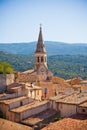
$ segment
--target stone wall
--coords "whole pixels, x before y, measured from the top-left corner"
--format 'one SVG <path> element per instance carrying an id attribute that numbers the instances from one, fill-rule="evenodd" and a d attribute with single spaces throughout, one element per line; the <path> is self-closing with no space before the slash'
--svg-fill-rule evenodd
<path id="1" fill-rule="evenodd" d="M 57 110 L 60 111 L 60 116 L 63 117 L 68 117 L 74 114 L 76 114 L 76 105 L 72 104 L 63 103 L 65 104 L 61 103 L 57 103 Z"/>
<path id="2" fill-rule="evenodd" d="M 50 107 L 49 104 L 49 102 L 46 102 L 48 103 L 35 107 L 21 113 L 21 120 L 25 119 L 31 116 L 39 113 L 46 110 Z"/>
<path id="3" fill-rule="evenodd" d="M 83 114 L 87 114 L 87 107 L 82 107 L 78 106 L 77 109 L 77 113 Z"/>
<path id="4" fill-rule="evenodd" d="M 3 93 L 7 90 L 7 86 L 14 82 L 14 74 L 5 74 L 7 75 L 3 74 L 0 74 L 0 93 Z"/>

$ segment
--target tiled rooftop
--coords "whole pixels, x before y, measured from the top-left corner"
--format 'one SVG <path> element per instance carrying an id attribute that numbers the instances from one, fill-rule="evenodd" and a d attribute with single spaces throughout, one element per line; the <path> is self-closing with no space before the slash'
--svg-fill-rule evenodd
<path id="1" fill-rule="evenodd" d="M 43 119 L 31 117 L 27 119 L 20 122 L 26 125 L 35 125 L 42 121 L 43 121 Z"/>
<path id="2" fill-rule="evenodd" d="M 87 107 L 87 101 L 83 103 L 78 106 L 84 107 Z"/>
<path id="3" fill-rule="evenodd" d="M 87 80 L 83 80 L 82 79 L 81 84 L 87 84 Z"/>
<path id="4" fill-rule="evenodd" d="M 81 88 L 81 85 L 73 85 L 73 88 Z"/>
<path id="5" fill-rule="evenodd" d="M 29 87 L 31 86 L 27 87 L 29 86 L 25 87 L 30 90 L 39 90 L 43 88 L 37 86 Z"/>
<path id="6" fill-rule="evenodd" d="M 4 129 L 9 130 L 32 130 L 32 128 L 31 127 L 20 124 L 16 123 L 3 119 L 0 118 L 0 130 L 6 130 Z"/>
<path id="7" fill-rule="evenodd" d="M 20 87 L 24 85 L 21 83 L 13 83 L 8 86 L 9 88 L 16 87 Z"/>
<path id="8" fill-rule="evenodd" d="M 28 104 L 15 109 L 10 110 L 13 112 L 20 113 L 29 109 L 30 109 L 40 106 L 38 105 L 43 105 L 47 103 L 48 103 L 48 101 L 44 101 L 40 102 L 38 101 L 33 102 L 32 104 Z"/>
<path id="9" fill-rule="evenodd" d="M 43 121 L 54 116 L 57 112 L 55 110 L 51 109 L 48 109 L 44 111 L 33 116 L 26 119 L 22 121 L 23 124 L 30 125 L 34 125 L 38 124 Z"/>
<path id="10" fill-rule="evenodd" d="M 71 94 L 71 95 L 66 97 L 62 99 L 57 100 L 56 102 L 58 102 L 70 104 L 79 104 L 85 101 L 87 101 L 87 93 L 81 93 L 77 94 L 79 93 L 73 93 L 75 94 Z"/>
<path id="11" fill-rule="evenodd" d="M 66 97 L 68 95 L 62 94 L 58 94 L 58 95 L 50 98 L 50 100 L 55 100 L 55 101 L 62 98 Z"/>
<path id="12" fill-rule="evenodd" d="M 41 130 L 87 130 L 87 120 L 81 121 L 83 120 L 79 120 L 68 118 L 64 118 L 66 119 L 63 119 L 54 123 L 51 124 L 46 127 L 45 127 Z"/>
<path id="13" fill-rule="evenodd" d="M 12 104 L 11 103 L 23 100 L 27 98 L 26 96 L 22 96 L 22 97 L 15 98 L 8 100 L 4 100 L 0 101 L 0 103 L 8 104 Z"/>
<path id="14" fill-rule="evenodd" d="M 31 73 L 35 70 L 34 69 L 30 69 L 32 70 L 28 70 L 21 73 Z"/>

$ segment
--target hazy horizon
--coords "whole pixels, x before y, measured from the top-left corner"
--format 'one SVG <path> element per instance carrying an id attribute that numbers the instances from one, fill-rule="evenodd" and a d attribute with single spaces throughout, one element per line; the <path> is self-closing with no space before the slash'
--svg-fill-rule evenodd
<path id="1" fill-rule="evenodd" d="M 30 44 L 36 42 L 37 43 L 39 41 L 28 41 L 30 42 L 26 41 L 28 42 L 9 42 L 5 43 L 7 42 L 0 43 L 1 44 L 23 44 L 21 43 Z M 46 42 L 53 42 L 59 44 L 59 43 L 64 44 L 85 44 L 86 46 L 87 43 L 71 43 L 59 41 L 54 41 L 46 40 L 48 41 L 44 41 L 44 45 Z"/>
<path id="2" fill-rule="evenodd" d="M 72 43 L 70 44 L 77 43 L 86 43 L 87 45 L 87 1 L 85 0 L 41 0 L 15 0 L 0 0 L 0 43 L 20 43 L 37 41 L 39 32 L 39 24 L 42 23 L 42 26 L 44 41 L 52 41 L 57 42 Z"/>

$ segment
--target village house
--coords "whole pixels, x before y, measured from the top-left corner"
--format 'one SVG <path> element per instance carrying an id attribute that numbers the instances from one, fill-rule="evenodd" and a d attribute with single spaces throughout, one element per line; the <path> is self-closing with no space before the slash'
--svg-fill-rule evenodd
<path id="1" fill-rule="evenodd" d="M 50 103 L 50 107 L 56 110 L 57 112 L 57 106 L 56 102 L 57 100 L 65 98 L 67 95 L 65 94 L 57 94 L 59 95 L 49 98 Z"/>
<path id="2" fill-rule="evenodd" d="M 31 98 L 29 97 L 23 96 L 21 97 L 17 97 L 12 99 L 6 100 L 4 100 L 0 101 L 0 111 L 4 113 L 3 114 L 6 118 L 7 119 L 11 121 L 18 122 L 19 122 L 24 119 L 28 117 L 41 112 L 48 109 L 49 108 L 50 108 L 49 102 L 47 101 L 39 101 Z"/>
<path id="3" fill-rule="evenodd" d="M 42 88 L 33 84 L 34 83 L 14 83 L 10 85 L 7 87 L 7 90 L 13 93 L 16 93 L 17 97 L 21 96 L 25 96 L 24 95 L 28 97 L 30 97 L 34 99 L 41 100 L 42 96 Z"/>
<path id="4" fill-rule="evenodd" d="M 77 107 L 77 113 L 84 114 L 86 114 L 87 116 L 87 99 L 86 102 L 83 103 L 78 106 Z"/>
<path id="5" fill-rule="evenodd" d="M 26 104 L 30 102 L 31 99 L 27 98 L 29 97 L 21 96 L 23 97 L 13 98 L 8 100 L 4 100 L 0 101 L 0 111 L 4 112 L 2 113 L 5 114 L 7 120 L 9 116 L 9 111 L 14 108 L 16 108 Z"/>
<path id="6" fill-rule="evenodd" d="M 64 96 L 63 94 L 63 97 L 62 97 L 58 99 L 56 98 L 57 99 L 53 101 L 53 99 L 50 99 L 50 101 L 51 107 L 52 107 L 59 112 L 60 117 L 68 117 L 79 112 L 77 108 L 80 108 L 78 106 L 83 103 L 87 101 L 87 93 L 85 92 L 83 93 L 75 92 L 71 94 L 64 97 Z M 83 105 L 84 107 L 84 104 Z M 85 112 L 84 113 L 85 115 Z"/>
<path id="7" fill-rule="evenodd" d="M 37 102 L 33 102 L 29 104 L 21 106 L 17 108 L 12 109 L 9 113 L 9 117 L 11 117 L 11 121 L 19 122 L 31 116 L 39 113 L 43 111 L 48 109 L 49 107 L 49 102 L 47 101 L 41 101 L 43 102 L 35 101 Z"/>

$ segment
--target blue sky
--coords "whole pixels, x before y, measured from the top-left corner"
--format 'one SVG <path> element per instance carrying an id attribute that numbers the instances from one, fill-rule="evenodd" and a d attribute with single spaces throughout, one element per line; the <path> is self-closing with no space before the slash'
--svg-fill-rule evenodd
<path id="1" fill-rule="evenodd" d="M 0 43 L 12 43 L 17 42 L 15 43 L 22 42 L 26 42 L 37 41 L 38 38 L 39 28 L 40 23 L 42 23 L 44 40 L 51 41 L 58 41 L 72 43 L 87 43 L 87 0 L 0 0 Z"/>

